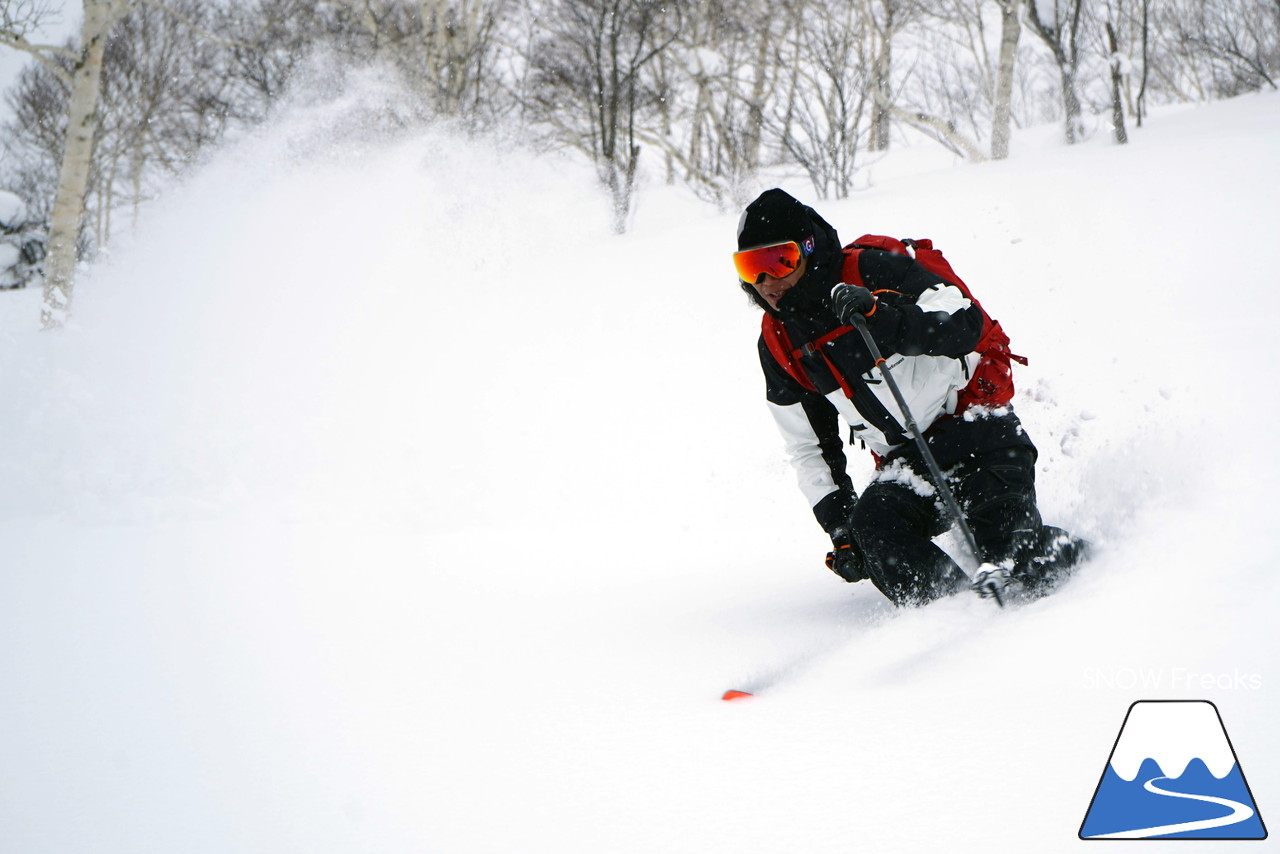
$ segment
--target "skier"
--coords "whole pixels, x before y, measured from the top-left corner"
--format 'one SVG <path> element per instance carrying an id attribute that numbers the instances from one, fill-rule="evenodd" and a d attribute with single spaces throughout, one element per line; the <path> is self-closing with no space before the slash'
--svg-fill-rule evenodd
<path id="1" fill-rule="evenodd" d="M 743 290 L 768 314 L 758 350 L 766 381 L 766 396 L 805 496 L 833 544 L 826 565 L 848 583 L 868 579 L 896 605 L 922 604 L 969 587 L 969 580 L 952 558 L 931 541 L 951 526 L 922 457 L 866 344 L 858 334 L 841 334 L 861 314 L 964 515 L 982 560 L 1001 569 L 991 578 L 1011 594 L 1040 595 L 1086 554 L 1087 543 L 1043 522 L 1036 504 L 1034 465 L 1038 452 L 1010 405 L 986 406 L 978 391 L 969 387 L 984 321 L 982 310 L 959 288 L 904 254 L 863 248 L 848 264 L 835 230 L 813 210 L 780 189 L 770 189 L 746 207 L 739 224 L 734 259 Z M 850 435 L 876 455 L 877 472 L 859 497 L 848 474 L 838 416 L 848 424 Z M 778 360 L 779 338 L 799 365 L 799 377 Z M 772 327 L 774 344 L 765 340 Z"/>

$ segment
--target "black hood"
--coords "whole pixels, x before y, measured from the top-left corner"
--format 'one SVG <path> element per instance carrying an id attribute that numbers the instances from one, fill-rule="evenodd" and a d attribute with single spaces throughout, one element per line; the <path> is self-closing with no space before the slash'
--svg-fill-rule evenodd
<path id="1" fill-rule="evenodd" d="M 843 264 L 843 252 L 836 230 L 811 208 L 805 208 L 812 223 L 815 245 L 813 251 L 806 260 L 806 270 L 797 284 L 783 296 L 779 303 L 778 313 L 785 321 L 788 316 L 797 315 L 811 317 L 827 309 L 831 289 L 839 282 Z"/>
<path id="2" fill-rule="evenodd" d="M 742 288 L 760 308 L 772 315 L 780 317 L 785 321 L 789 317 L 801 316 L 812 317 L 826 310 L 831 290 L 840 278 L 843 264 L 843 252 L 836 230 L 811 208 L 806 206 L 804 210 L 812 226 L 814 249 L 806 260 L 806 271 L 799 281 L 779 302 L 779 309 L 775 310 L 746 282 L 741 283 Z"/>

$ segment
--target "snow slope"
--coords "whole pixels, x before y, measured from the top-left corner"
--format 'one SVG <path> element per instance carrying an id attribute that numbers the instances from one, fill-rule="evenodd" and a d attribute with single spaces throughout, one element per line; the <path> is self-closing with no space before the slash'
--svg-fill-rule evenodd
<path id="1" fill-rule="evenodd" d="M 1047 519 L 1095 539 L 1101 555 L 1058 596 L 1006 614 L 973 597 L 896 614 L 869 585 L 843 586 L 820 565 L 826 545 L 794 483 L 763 402 L 754 344 L 759 318 L 736 287 L 728 260 L 736 219 L 661 187 L 644 194 L 632 234 L 614 237 L 587 169 L 440 130 L 405 137 L 330 132 L 349 102 L 297 108 L 264 134 L 237 144 L 150 211 L 131 242 L 85 274 L 74 325 L 58 336 L 35 333 L 36 293 L 3 294 L 0 505 L 0 852 L 645 852 L 1052 851 L 1070 849 L 1130 702 L 1146 698 L 1210 699 L 1218 705 L 1265 822 L 1280 801 L 1274 499 L 1278 483 L 1276 358 L 1280 97 L 1268 95 L 1156 115 L 1126 149 L 1099 140 L 1068 150 L 1031 131 L 1009 162 L 887 177 L 850 201 L 816 205 L 848 240 L 865 230 L 935 238 L 1032 363 L 1018 372 L 1021 414 L 1040 446 L 1041 503 Z M 750 702 L 718 701 L 732 687 L 760 689 Z"/>

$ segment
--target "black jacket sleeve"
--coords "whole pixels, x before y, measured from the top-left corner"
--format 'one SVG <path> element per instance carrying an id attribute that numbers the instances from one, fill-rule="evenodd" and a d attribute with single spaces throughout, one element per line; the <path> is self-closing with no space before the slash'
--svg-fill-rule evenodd
<path id="1" fill-rule="evenodd" d="M 836 489 L 819 500 L 812 507 L 816 519 L 837 546 L 848 541 L 847 522 L 857 495 L 847 471 L 847 461 L 840 432 L 838 413 L 834 405 L 821 394 L 807 389 L 790 376 L 778 363 L 761 337 L 758 347 L 761 364 L 766 381 L 766 399 L 777 407 L 799 407 L 812 432 L 812 440 L 819 449 L 822 462 L 829 471 Z"/>
<path id="2" fill-rule="evenodd" d="M 973 351 L 981 335 L 983 321 L 981 309 L 966 299 L 967 306 L 952 311 L 930 310 L 917 304 L 928 294 L 949 286 L 958 292 L 953 285 L 908 257 L 885 251 L 867 249 L 861 252 L 858 259 L 863 284 L 877 296 L 877 308 L 868 320 L 868 326 L 882 350 L 909 356 L 919 355 L 961 357 Z"/>

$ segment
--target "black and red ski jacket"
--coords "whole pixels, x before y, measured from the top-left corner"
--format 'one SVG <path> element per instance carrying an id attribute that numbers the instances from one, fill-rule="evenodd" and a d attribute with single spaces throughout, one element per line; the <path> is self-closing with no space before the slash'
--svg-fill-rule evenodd
<path id="1" fill-rule="evenodd" d="M 831 336 L 842 325 L 829 308 L 829 292 L 836 283 L 852 277 L 843 270 L 844 257 L 835 231 L 814 213 L 815 250 L 808 260 L 805 275 L 780 301 L 778 310 L 766 309 L 778 322 L 813 388 L 806 388 L 781 366 L 762 334 L 757 347 L 766 381 L 766 397 L 803 491 L 820 523 L 830 534 L 844 523 L 855 494 L 848 475 L 839 420 L 847 422 L 851 440 L 858 440 L 880 458 L 910 442 L 900 413 L 879 369 L 858 333 Z M 980 358 L 974 351 L 983 329 L 982 311 L 958 288 L 904 255 L 866 248 L 856 256 L 856 277 L 877 296 L 877 306 L 867 324 L 922 432 L 955 411 L 959 392 L 967 385 Z"/>

